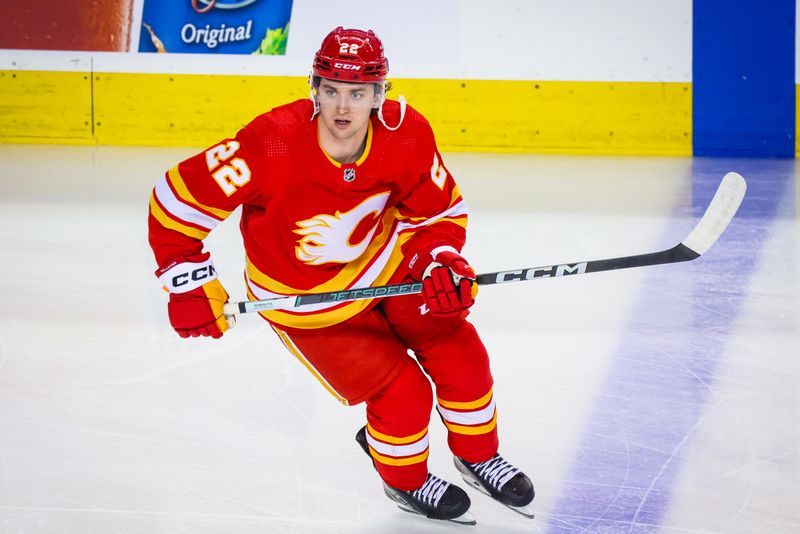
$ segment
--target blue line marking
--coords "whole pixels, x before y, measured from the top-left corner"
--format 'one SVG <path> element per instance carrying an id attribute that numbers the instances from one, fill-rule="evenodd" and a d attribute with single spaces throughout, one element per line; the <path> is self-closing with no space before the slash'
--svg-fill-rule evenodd
<path id="1" fill-rule="evenodd" d="M 693 217 L 685 223 L 687 232 L 704 211 L 725 172 L 736 169 L 748 182 L 748 193 L 736 217 L 718 243 L 702 257 L 688 264 L 654 267 L 644 281 L 642 294 L 632 313 L 599 394 L 557 498 L 546 517 L 545 531 L 552 534 L 587 532 L 651 533 L 658 531 L 670 503 L 685 448 L 691 444 L 696 429 L 702 427 L 708 398 L 728 337 L 736 332 L 734 322 L 747 296 L 748 281 L 758 266 L 762 244 L 769 237 L 770 223 L 777 217 L 781 197 L 794 192 L 795 174 L 793 161 L 695 159 L 693 163 L 692 204 L 676 212 L 676 217 Z"/>

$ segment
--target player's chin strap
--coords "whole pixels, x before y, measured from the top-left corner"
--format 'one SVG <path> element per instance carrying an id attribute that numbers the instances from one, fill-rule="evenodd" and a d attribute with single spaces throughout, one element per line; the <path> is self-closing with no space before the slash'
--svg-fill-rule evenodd
<path id="1" fill-rule="evenodd" d="M 403 121 L 406 110 L 406 101 L 405 96 L 399 95 L 398 100 L 400 107 L 400 117 L 399 121 L 396 126 L 392 127 L 387 124 L 383 115 L 383 105 L 385 101 L 385 94 L 381 99 L 380 105 L 378 109 L 378 118 L 380 121 L 388 130 L 393 131 L 397 130 L 401 125 Z"/>
<path id="2" fill-rule="evenodd" d="M 320 106 L 319 101 L 317 97 L 317 93 L 316 89 L 313 84 L 313 72 L 309 74 L 308 82 L 309 90 L 309 98 L 313 105 L 313 109 L 312 114 L 310 120 L 313 121 L 315 117 L 319 114 L 320 110 Z"/>
<path id="3" fill-rule="evenodd" d="M 309 92 L 309 97 L 312 102 L 314 107 L 310 120 L 313 121 L 319 112 L 320 111 L 320 107 L 318 99 L 316 97 L 316 92 L 312 87 Z"/>

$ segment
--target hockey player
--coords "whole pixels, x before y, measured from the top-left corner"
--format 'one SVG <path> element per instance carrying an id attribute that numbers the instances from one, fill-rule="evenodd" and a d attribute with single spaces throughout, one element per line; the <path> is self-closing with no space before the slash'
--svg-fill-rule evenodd
<path id="1" fill-rule="evenodd" d="M 428 121 L 403 101 L 386 100 L 388 63 L 380 40 L 372 31 L 337 28 L 326 36 L 313 62 L 310 99 L 296 101 L 262 114 L 232 137 L 174 166 L 157 182 L 150 200 L 149 238 L 158 266 L 157 275 L 169 292 L 168 312 L 170 323 L 180 336 L 221 336 L 229 327 L 222 310 L 229 296 L 218 280 L 209 252 L 203 252 L 203 238 L 238 206 L 242 206 L 241 228 L 246 256 L 246 284 L 251 300 L 422 280 L 423 294 L 310 306 L 301 310 L 275 310 L 260 312 L 288 349 L 334 397 L 347 406 L 366 402 L 367 422 L 355 438 L 370 455 L 388 496 L 403 509 L 435 519 L 472 523 L 469 497 L 462 489 L 428 472 L 428 426 L 434 399 L 428 377 L 435 386 L 436 407 L 448 431 L 448 441 L 458 471 L 469 484 L 530 518 L 534 489 L 529 478 L 498 455 L 497 419 L 487 352 L 473 326 L 465 319 L 476 295 L 475 273 L 460 252 L 466 237 L 467 207 L 438 150 Z"/>

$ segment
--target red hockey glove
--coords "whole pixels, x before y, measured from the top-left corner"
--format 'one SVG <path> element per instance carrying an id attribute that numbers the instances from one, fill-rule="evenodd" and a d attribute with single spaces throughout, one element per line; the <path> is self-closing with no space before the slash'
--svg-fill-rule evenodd
<path id="1" fill-rule="evenodd" d="M 155 273 L 170 293 L 168 308 L 170 323 L 179 335 L 184 338 L 190 337 L 207 336 L 218 338 L 228 329 L 229 325 L 223 312 L 223 305 L 228 299 L 227 293 L 217 278 L 217 275 L 208 253 L 204 253 L 177 259 Z"/>
<path id="2" fill-rule="evenodd" d="M 474 282 L 476 277 L 474 270 L 460 254 L 452 247 L 439 247 L 430 252 L 431 260 L 426 264 L 418 260 L 411 268 L 412 277 L 423 282 L 422 294 L 432 315 L 451 315 L 465 310 L 471 306 L 477 293 L 477 286 Z"/>

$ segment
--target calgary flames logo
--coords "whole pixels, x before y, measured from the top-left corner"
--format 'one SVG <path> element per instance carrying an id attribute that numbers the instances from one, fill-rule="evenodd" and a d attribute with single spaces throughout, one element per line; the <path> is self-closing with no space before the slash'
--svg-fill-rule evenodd
<path id="1" fill-rule="evenodd" d="M 343 213 L 336 211 L 334 215 L 319 214 L 309 219 L 297 222 L 298 229 L 293 231 L 302 236 L 295 248 L 297 257 L 308 265 L 320 265 L 326 263 L 349 263 L 364 253 L 380 224 L 380 216 L 390 194 L 386 192 L 369 197 L 350 211 Z"/>

